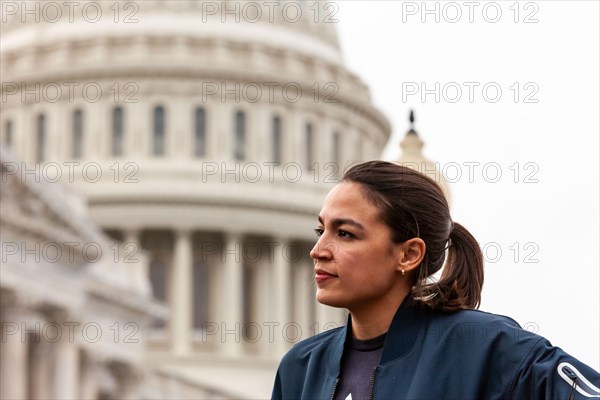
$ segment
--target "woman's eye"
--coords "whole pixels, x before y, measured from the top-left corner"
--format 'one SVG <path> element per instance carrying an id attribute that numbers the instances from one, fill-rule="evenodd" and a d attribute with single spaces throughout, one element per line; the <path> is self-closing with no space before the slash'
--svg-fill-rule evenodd
<path id="1" fill-rule="evenodd" d="M 320 237 L 323 233 L 324 232 L 323 229 L 319 228 L 314 229 L 315 232 L 317 237 Z"/>
<path id="2" fill-rule="evenodd" d="M 350 238 L 354 236 L 353 234 L 349 232 L 344 230 L 340 230 L 338 234 L 339 234 L 340 237 L 346 238 Z"/>

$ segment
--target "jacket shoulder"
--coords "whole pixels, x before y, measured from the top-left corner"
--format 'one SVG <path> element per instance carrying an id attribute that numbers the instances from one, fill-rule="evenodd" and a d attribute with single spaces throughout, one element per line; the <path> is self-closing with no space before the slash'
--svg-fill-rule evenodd
<path id="1" fill-rule="evenodd" d="M 524 330 L 513 318 L 477 310 L 465 310 L 447 314 L 434 313 L 431 322 L 430 329 L 440 333 L 447 340 L 442 342 L 454 341 L 458 348 L 467 352 L 471 362 L 482 361 L 480 370 L 502 371 L 502 376 L 496 375 L 495 380 L 488 383 L 491 387 L 500 382 L 494 393 L 503 393 L 505 398 L 512 399 L 534 398 L 547 400 L 559 398 L 582 399 L 588 397 L 597 397 L 600 393 L 600 374 L 559 348 L 554 346 L 545 338 L 535 333 L 537 325 L 527 326 Z"/>
<path id="2" fill-rule="evenodd" d="M 342 345 L 345 338 L 345 327 L 339 327 L 318 334 L 312 337 L 303 340 L 294 345 L 283 357 L 280 362 L 276 376 L 272 396 L 273 400 L 296 398 L 300 398 L 304 392 L 305 388 L 304 382 L 308 379 L 307 376 L 312 367 L 313 374 L 320 373 L 325 366 L 328 359 L 328 353 L 337 343 Z"/>
<path id="3" fill-rule="evenodd" d="M 281 365 L 288 362 L 293 362 L 295 363 L 310 356 L 313 352 L 327 349 L 329 345 L 345 340 L 344 327 L 342 326 L 322 332 L 311 337 L 302 340 L 294 345 L 284 356 L 281 361 Z"/>
<path id="4" fill-rule="evenodd" d="M 510 337 L 515 340 L 536 341 L 542 338 L 536 334 L 537 326 L 527 327 L 532 329 L 524 329 L 513 319 L 507 316 L 476 310 L 462 310 L 451 313 L 447 313 L 433 312 L 430 321 L 431 326 L 440 326 L 444 330 L 448 331 L 469 329 L 479 333 L 485 339 L 490 339 L 493 337 Z"/>
<path id="5" fill-rule="evenodd" d="M 470 310 L 463 310 L 450 313 L 434 313 L 434 318 L 451 322 L 460 323 L 460 322 L 471 323 L 488 324 L 497 323 L 521 329 L 519 324 L 513 319 L 507 316 L 478 310 L 468 309 Z"/>
<path id="6" fill-rule="evenodd" d="M 501 355 L 505 359 L 507 354 L 511 354 L 511 363 L 518 363 L 532 348 L 538 342 L 543 338 L 535 333 L 537 330 L 535 326 L 524 329 L 512 318 L 505 316 L 477 310 L 463 310 L 451 313 L 443 313 L 433 312 L 429 320 L 426 333 L 428 342 L 435 341 L 434 345 L 444 343 L 452 343 L 454 347 L 470 352 L 472 356 L 494 353 Z"/>

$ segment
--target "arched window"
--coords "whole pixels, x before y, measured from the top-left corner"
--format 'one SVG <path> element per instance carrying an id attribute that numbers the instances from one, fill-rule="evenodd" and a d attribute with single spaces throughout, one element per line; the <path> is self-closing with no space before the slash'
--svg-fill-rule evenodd
<path id="1" fill-rule="evenodd" d="M 4 132 L 4 146 L 9 147 L 12 145 L 12 122 L 11 120 L 7 120 L 5 121 Z"/>
<path id="2" fill-rule="evenodd" d="M 279 164 L 282 158 L 281 153 L 282 141 L 281 134 L 282 136 L 281 129 L 281 118 L 278 116 L 274 116 L 272 123 L 272 161 Z"/>
<path id="3" fill-rule="evenodd" d="M 166 294 L 166 266 L 163 261 L 158 259 L 151 260 L 149 271 L 151 285 L 154 297 L 158 300 L 165 302 L 167 301 Z M 165 328 L 165 321 L 161 320 L 156 320 L 152 327 L 157 328 Z"/>
<path id="4" fill-rule="evenodd" d="M 113 108 L 112 115 L 112 156 L 121 156 L 123 153 L 124 119 L 123 111 L 122 107 L 118 106 Z"/>
<path id="5" fill-rule="evenodd" d="M 209 292 L 209 266 L 205 263 L 201 262 L 194 265 L 193 274 L 193 325 L 194 329 L 201 329 L 205 328 L 205 323 L 209 322 L 209 303 L 210 299 Z"/>
<path id="6" fill-rule="evenodd" d="M 334 131 L 332 139 L 332 161 L 335 167 L 334 171 L 336 171 L 338 177 L 342 177 L 344 170 L 344 166 L 340 164 L 342 164 L 341 143 L 340 133 L 338 131 Z"/>
<path id="7" fill-rule="evenodd" d="M 165 151 L 165 112 L 164 107 L 160 106 L 154 107 L 153 124 L 153 154 L 159 156 L 164 155 Z"/>
<path id="8" fill-rule="evenodd" d="M 37 162 L 43 162 L 45 157 L 46 136 L 45 117 L 44 113 L 37 116 L 36 137 L 36 147 L 35 158 Z"/>
<path id="9" fill-rule="evenodd" d="M 162 302 L 166 301 L 166 267 L 163 261 L 159 259 L 153 259 L 150 264 L 150 279 L 153 291 L 154 297 Z"/>
<path id="10" fill-rule="evenodd" d="M 341 159 L 340 154 L 340 138 L 339 131 L 338 133 L 337 131 L 333 133 L 332 142 L 332 162 L 336 164 L 334 165 L 340 169 L 341 169 L 340 163 Z"/>
<path id="11" fill-rule="evenodd" d="M 82 157 L 83 149 L 83 116 L 82 111 L 78 109 L 74 111 L 73 116 L 73 146 L 72 150 L 73 154 L 73 158 L 78 158 Z"/>
<path id="12" fill-rule="evenodd" d="M 255 304 L 253 304 L 258 294 L 255 290 L 256 280 L 256 274 L 254 268 L 247 266 L 242 266 L 242 297 L 243 301 L 242 316 L 243 326 L 247 327 L 253 325 L 257 322 L 255 316 Z M 250 329 L 244 329 L 242 332 L 245 339 L 252 333 Z"/>
<path id="13" fill-rule="evenodd" d="M 171 294 L 168 285 L 170 281 L 170 267 L 169 262 L 173 260 L 174 236 L 172 231 L 162 230 L 145 230 L 140 233 L 138 241 L 141 248 L 148 253 L 150 261 L 148 271 L 148 276 L 151 285 L 153 296 L 160 301 L 167 302 Z M 155 321 L 154 328 L 164 328 L 168 322 L 165 321 Z"/>
<path id="14" fill-rule="evenodd" d="M 194 153 L 196 157 L 202 157 L 206 156 L 206 114 L 204 108 L 196 108 L 195 112 L 194 127 Z"/>
<path id="15" fill-rule="evenodd" d="M 244 112 L 238 110 L 235 115 L 235 146 L 234 150 L 235 154 L 235 159 L 242 161 L 245 159 L 245 140 L 246 120 Z"/>
<path id="16" fill-rule="evenodd" d="M 313 128 L 311 123 L 307 123 L 305 127 L 305 160 L 307 169 L 312 170 L 314 166 L 313 165 L 314 160 L 313 153 Z"/>

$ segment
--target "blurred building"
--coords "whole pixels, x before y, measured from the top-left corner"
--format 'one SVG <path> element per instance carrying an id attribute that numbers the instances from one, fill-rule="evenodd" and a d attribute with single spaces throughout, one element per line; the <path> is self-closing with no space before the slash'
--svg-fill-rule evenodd
<path id="1" fill-rule="evenodd" d="M 402 165 L 413 169 L 429 177 L 439 184 L 449 204 L 451 203 L 451 194 L 448 181 L 442 172 L 442 168 L 439 167 L 439 164 L 425 158 L 422 152 L 425 143 L 419 136 L 414 126 L 415 120 L 414 112 L 411 109 L 409 116 L 410 127 L 400 143 L 402 151 L 400 158 L 396 162 Z"/>
<path id="2" fill-rule="evenodd" d="M 147 366 L 148 327 L 154 319 L 164 319 L 168 314 L 168 308 L 153 298 L 147 274 L 147 258 L 139 253 L 133 263 L 125 257 L 126 249 L 114 244 L 87 217 L 81 199 L 66 192 L 58 185 L 46 182 L 30 170 L 27 180 L 20 175 L 21 163 L 2 148 L 0 154 L 0 203 L 1 245 L 0 316 L 1 330 L 0 353 L 0 398 L 5 399 L 158 399 L 167 396 L 187 398 L 218 398 L 224 396 L 219 391 L 187 380 L 171 372 L 163 373 Z"/>
<path id="3" fill-rule="evenodd" d="M 388 121 L 372 104 L 367 86 L 344 65 L 335 27 L 335 9 L 323 2 L 146 1 L 138 2 L 10 2 L 16 9 L 3 4 L 1 142 L 11 155 L 3 152 L 2 227 L 2 398 L 267 398 L 279 358 L 294 342 L 345 322 L 343 311 L 316 305 L 309 250 L 315 241 L 313 229 L 324 196 L 348 164 L 379 157 L 391 133 Z M 78 254 L 77 260 L 65 259 L 41 262 L 27 256 L 28 247 L 14 248 L 16 242 L 44 248 L 50 242 Z M 51 341 L 44 327 L 66 321 L 80 322 L 77 342 L 64 347 Z M 102 346 L 81 333 L 87 323 L 97 323 L 110 343 Z M 87 260 L 82 248 L 93 242 L 104 250 L 102 259 Z M 139 327 L 136 346 L 124 339 L 132 326 Z M 37 361 L 38 348 L 50 349 L 41 366 Z M 20 206 L 25 219 L 11 219 Z M 77 226 L 65 237 L 62 225 Z M 4 178 L 12 188 L 5 194 Z"/>

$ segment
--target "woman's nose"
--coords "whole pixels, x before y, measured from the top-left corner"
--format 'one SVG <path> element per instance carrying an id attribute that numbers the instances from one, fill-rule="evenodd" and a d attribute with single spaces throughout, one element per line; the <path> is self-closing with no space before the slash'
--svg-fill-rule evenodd
<path id="1" fill-rule="evenodd" d="M 332 241 L 327 242 L 324 238 L 324 236 L 321 236 L 314 246 L 310 252 L 310 256 L 315 260 L 328 260 L 332 258 L 334 253 L 335 245 Z"/>

